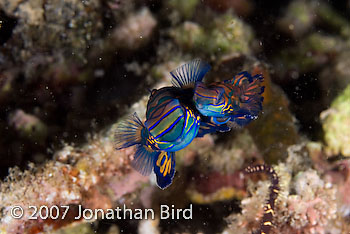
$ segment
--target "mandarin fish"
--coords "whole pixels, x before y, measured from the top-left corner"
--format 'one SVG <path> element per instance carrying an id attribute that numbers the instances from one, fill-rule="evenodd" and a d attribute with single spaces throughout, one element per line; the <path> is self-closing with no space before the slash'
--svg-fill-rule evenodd
<path id="1" fill-rule="evenodd" d="M 222 132 L 229 131 L 232 126 L 243 126 L 247 124 L 258 117 L 258 115 L 262 109 L 262 105 L 263 97 L 260 95 L 264 92 L 264 88 L 261 84 L 264 78 L 260 74 L 252 76 L 247 72 L 245 71 L 238 74 L 232 79 L 214 83 L 207 85 L 202 82 L 204 75 L 210 70 L 210 66 L 199 60 L 194 60 L 177 68 L 171 72 L 173 85 L 178 88 L 187 89 L 191 88 L 193 92 L 192 100 L 196 110 L 200 112 L 201 116 L 201 125 L 197 137 L 200 137 L 206 134 L 218 131 Z M 208 69 L 202 71 L 201 79 L 189 79 L 190 76 L 186 75 L 189 67 L 197 65 L 198 64 Z"/>
<path id="2" fill-rule="evenodd" d="M 211 117 L 212 122 L 218 125 L 229 123 L 240 126 L 244 126 L 253 120 L 257 118 L 262 109 L 263 97 L 260 95 L 264 92 L 264 88 L 261 84 L 264 78 L 259 74 L 252 77 L 248 72 L 244 71 L 236 75 L 233 79 L 220 82 L 216 82 L 206 85 L 202 82 L 196 82 L 194 90 L 194 102 L 198 111 L 205 116 Z"/>
<path id="3" fill-rule="evenodd" d="M 191 108 L 197 110 L 195 102 L 193 102 L 194 94 L 194 88 L 196 83 L 201 83 L 205 75 L 210 69 L 210 65 L 205 62 L 198 59 L 195 59 L 177 68 L 170 72 L 172 76 L 171 82 L 173 86 L 179 89 L 185 90 L 191 94 L 187 96 L 187 105 L 191 106 Z M 211 118 L 201 114 L 201 122 L 200 127 L 198 133 L 196 137 L 201 137 L 208 133 L 219 131 L 220 132 L 225 132 L 231 129 L 225 125 L 218 125 L 211 122 Z M 197 75 L 192 75 L 195 70 Z"/>
<path id="4" fill-rule="evenodd" d="M 263 80 L 263 76 L 260 74 L 253 76 L 245 71 L 238 74 L 231 79 L 219 82 L 215 82 L 208 85 L 204 84 L 201 79 L 193 80 L 184 75 L 187 68 L 195 64 L 206 64 L 198 60 L 194 60 L 179 67 L 170 73 L 173 77 L 172 82 L 175 87 L 183 88 L 187 88 L 191 87 L 193 90 L 193 103 L 202 116 L 201 126 L 197 137 L 200 137 L 208 133 L 219 131 L 224 132 L 230 130 L 232 126 L 243 126 L 257 118 L 262 108 L 263 97 L 260 95 L 264 92 L 264 88 L 261 84 Z M 201 77 L 203 78 L 205 74 L 211 68 L 208 64 L 205 72 Z"/>
<path id="5" fill-rule="evenodd" d="M 175 152 L 184 148 L 196 137 L 200 126 L 200 113 L 195 109 L 192 101 L 193 93 L 193 89 L 184 89 L 176 87 L 165 87 L 160 89 L 151 91 L 151 95 L 147 104 L 146 119 L 143 123 L 135 114 L 117 126 L 115 135 L 116 149 L 121 149 L 136 145 L 136 151 L 131 165 L 143 175 L 150 175 L 152 168 L 157 178 L 157 184 L 160 188 L 164 189 L 171 184 L 175 173 Z M 207 64 L 203 63 L 198 63 L 182 68 L 187 81 L 195 82 L 202 79 L 208 68 Z"/>

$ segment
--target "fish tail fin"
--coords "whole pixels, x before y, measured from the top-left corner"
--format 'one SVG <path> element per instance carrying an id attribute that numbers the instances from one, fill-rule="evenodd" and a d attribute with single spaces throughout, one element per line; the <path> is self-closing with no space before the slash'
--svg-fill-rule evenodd
<path id="1" fill-rule="evenodd" d="M 175 153 L 173 152 L 169 152 L 161 151 L 163 152 L 159 152 L 154 161 L 154 171 L 156 175 L 157 179 L 157 184 L 159 188 L 164 189 L 171 185 L 173 178 L 175 174 Z"/>
<path id="2" fill-rule="evenodd" d="M 220 123 L 221 124 L 217 124 L 212 121 L 213 117 L 209 118 L 204 116 L 201 118 L 205 120 L 203 121 L 201 120 L 200 126 L 197 134 L 196 137 L 202 137 L 207 134 L 218 132 L 225 132 L 230 131 L 231 128 L 228 125 Z"/>
<path id="3" fill-rule="evenodd" d="M 238 97 L 240 109 L 238 113 L 242 118 L 246 117 L 252 120 L 257 118 L 259 113 L 262 109 L 262 105 L 263 99 L 262 94 L 264 91 L 264 85 L 262 87 L 263 77 L 260 73 L 252 77 L 247 71 L 240 73 L 234 77 L 231 81 L 233 86 L 239 87 L 240 91 Z"/>
<path id="4" fill-rule="evenodd" d="M 241 99 L 243 102 L 248 102 L 254 99 L 255 100 L 260 101 L 261 104 L 262 98 L 261 94 L 264 92 L 264 86 L 262 86 L 263 78 L 262 74 L 258 74 L 254 76 L 252 76 L 248 73 L 247 72 L 245 73 L 249 76 L 247 77 L 248 82 L 246 82 L 241 86 L 242 90 L 242 94 Z"/>
<path id="5" fill-rule="evenodd" d="M 134 114 L 130 116 L 126 119 L 121 122 L 117 127 L 114 135 L 115 145 L 115 147 L 117 150 L 129 147 L 133 145 L 140 144 L 141 144 L 142 140 L 141 132 L 145 127 L 142 122 L 139 118 L 135 112 Z"/>

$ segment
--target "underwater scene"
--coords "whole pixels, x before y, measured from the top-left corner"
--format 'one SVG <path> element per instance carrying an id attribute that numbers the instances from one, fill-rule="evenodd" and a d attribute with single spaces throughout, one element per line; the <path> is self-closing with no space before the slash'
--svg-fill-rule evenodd
<path id="1" fill-rule="evenodd" d="M 266 234 L 350 234 L 350 0 L 287 0 L 283 1 L 251 0 L 0 0 L 0 234 L 31 234 L 42 233 L 65 234 L 171 234 L 175 233 Z"/>

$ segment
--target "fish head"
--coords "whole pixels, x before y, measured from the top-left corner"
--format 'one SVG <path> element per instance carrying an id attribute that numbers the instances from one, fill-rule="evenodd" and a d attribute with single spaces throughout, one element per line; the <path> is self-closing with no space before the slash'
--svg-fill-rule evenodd
<path id="1" fill-rule="evenodd" d="M 193 99 L 194 102 L 197 110 L 203 115 L 205 116 L 218 117 L 222 117 L 222 113 L 223 107 L 224 109 L 226 105 L 225 94 L 225 90 L 219 86 L 218 87 L 215 83 L 208 86 L 202 83 L 197 83 L 195 87 Z"/>

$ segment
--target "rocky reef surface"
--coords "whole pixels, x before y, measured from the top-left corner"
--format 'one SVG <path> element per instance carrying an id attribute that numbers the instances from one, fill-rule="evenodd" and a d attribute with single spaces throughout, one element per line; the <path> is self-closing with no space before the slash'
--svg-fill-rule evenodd
<path id="1" fill-rule="evenodd" d="M 348 194 L 350 187 L 350 34 L 350 5 L 348 1 L 292 0 L 285 3 L 250 0 L 178 0 L 70 0 L 66 1 L 52 0 L 0 0 L 0 170 L 2 178 L 0 186 L 0 233 L 203 233 L 250 233 L 258 229 L 270 183 L 264 175 L 245 176 L 242 172 L 246 166 L 267 163 L 273 166 L 279 176 L 280 193 L 277 199 L 271 233 L 350 233 L 350 200 Z M 115 150 L 113 137 L 116 125 L 129 114 L 136 112 L 143 117 L 149 94 L 147 90 L 170 85 L 170 70 L 194 58 L 200 58 L 209 62 L 213 67 L 205 78 L 206 82 L 228 79 L 238 72 L 246 70 L 253 74 L 263 73 L 265 86 L 263 110 L 258 119 L 244 128 L 196 139 L 177 155 L 176 174 L 172 186 L 163 191 L 155 187 L 155 178 L 141 176 L 129 165 L 135 149 Z M 80 205 L 90 209 L 108 209 L 126 206 L 132 209 L 153 208 L 156 214 L 155 219 L 141 220 L 119 219 L 108 220 L 98 216 L 88 220 L 76 219 Z M 31 219 L 29 206 L 69 207 L 66 219 Z M 163 220 L 159 218 L 159 207 L 163 204 L 183 209 L 193 205 L 193 219 Z M 24 216 L 18 220 L 11 217 L 11 208 L 16 205 L 24 207 Z"/>

